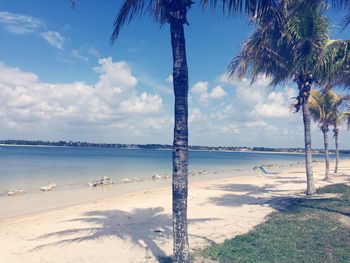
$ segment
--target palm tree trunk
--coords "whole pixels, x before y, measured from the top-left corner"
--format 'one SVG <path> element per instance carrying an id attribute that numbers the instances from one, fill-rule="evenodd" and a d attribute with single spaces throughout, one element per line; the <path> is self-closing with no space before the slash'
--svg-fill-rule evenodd
<path id="1" fill-rule="evenodd" d="M 315 194 L 315 190 L 313 178 L 312 161 L 311 140 L 311 119 L 308 102 L 308 96 L 303 100 L 302 105 L 302 109 L 304 128 L 305 151 L 306 168 L 307 186 L 307 195 L 311 195 Z"/>
<path id="2" fill-rule="evenodd" d="M 174 19 L 170 24 L 171 34 L 171 40 L 173 56 L 173 83 L 175 99 L 175 108 L 174 113 L 175 117 L 174 130 L 173 153 L 173 172 L 172 191 L 173 201 L 172 205 L 173 213 L 173 244 L 174 262 L 179 263 L 189 263 L 189 256 L 188 234 L 187 225 L 187 207 L 188 185 L 188 72 L 186 56 L 185 40 L 183 22 Z"/>
<path id="3" fill-rule="evenodd" d="M 338 173 L 339 157 L 339 153 L 338 136 L 339 130 L 336 124 L 335 125 L 333 131 L 334 132 L 335 148 L 336 155 L 335 166 L 334 174 L 337 174 Z"/>
<path id="4" fill-rule="evenodd" d="M 326 167 L 325 176 L 324 180 L 328 180 L 330 179 L 329 174 L 329 158 L 328 141 L 328 127 L 321 127 L 324 138 L 325 155 L 325 163 Z"/>

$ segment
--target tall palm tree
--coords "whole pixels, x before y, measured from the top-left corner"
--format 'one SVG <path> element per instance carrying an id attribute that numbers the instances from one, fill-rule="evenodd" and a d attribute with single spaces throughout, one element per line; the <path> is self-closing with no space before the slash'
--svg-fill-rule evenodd
<path id="1" fill-rule="evenodd" d="M 335 150 L 336 156 L 334 172 L 335 176 L 338 172 L 339 162 L 339 145 L 338 140 L 339 132 L 339 128 L 343 122 L 347 121 L 349 128 L 350 118 L 350 112 L 345 112 L 347 111 L 342 112 L 340 111 L 336 111 L 333 116 L 333 122 L 332 120 L 334 138 L 335 144 Z"/>
<path id="2" fill-rule="evenodd" d="M 314 121 L 318 123 L 321 130 L 323 134 L 324 139 L 325 155 L 325 165 L 326 167 L 324 180 L 330 180 L 329 173 L 329 159 L 328 138 L 329 126 L 333 124 L 334 116 L 340 97 L 332 90 L 329 89 L 322 93 L 316 90 L 311 90 L 310 94 L 309 105 L 311 116 L 313 117 Z"/>
<path id="3" fill-rule="evenodd" d="M 173 86 L 175 98 L 174 123 L 173 158 L 173 178 L 172 182 L 173 210 L 173 244 L 174 262 L 189 263 L 189 252 L 187 226 L 187 207 L 188 185 L 188 73 L 185 42 L 184 25 L 188 25 L 187 14 L 193 4 L 192 0 L 124 0 L 114 23 L 114 30 L 112 34 L 112 42 L 118 38 L 122 26 L 130 22 L 133 18 L 148 14 L 161 24 L 170 24 L 170 30 L 173 61 Z M 258 21 L 271 9 L 275 9 L 279 0 L 200 0 L 203 7 L 210 6 L 214 8 L 219 4 L 231 14 L 244 13 L 254 17 Z"/>
<path id="4" fill-rule="evenodd" d="M 271 79 L 270 85 L 275 86 L 279 84 L 285 84 L 289 82 L 294 82 L 297 86 L 299 93 L 296 98 L 297 102 L 295 106 L 297 111 L 302 110 L 304 129 L 305 152 L 307 185 L 307 195 L 311 195 L 315 193 L 315 189 L 313 179 L 311 146 L 311 117 L 308 102 L 311 88 L 316 81 L 315 75 L 320 65 L 324 63 L 324 50 L 328 41 L 329 27 L 328 21 L 324 13 L 327 7 L 326 1 L 308 0 L 310 1 L 294 0 L 282 0 L 280 16 L 273 14 L 274 10 L 270 10 L 270 15 L 266 19 L 259 22 L 258 26 L 229 66 L 229 73 L 236 74 L 241 78 L 246 75 L 250 75 L 253 83 L 260 75 L 264 75 Z"/>
<path id="5" fill-rule="evenodd" d="M 325 92 L 327 93 L 331 88 L 336 86 L 345 88 L 349 89 L 350 85 L 350 40 L 330 40 L 327 45 L 327 48 L 325 52 L 325 57 L 324 64 L 322 64 L 318 73 L 319 75 L 320 83 L 318 84 L 325 86 Z M 332 107 L 331 123 L 333 126 L 333 131 L 335 143 L 336 154 L 336 158 L 334 174 L 338 173 L 339 157 L 339 142 L 338 144 L 339 126 L 347 119 L 349 124 L 350 113 L 345 110 L 349 108 L 348 103 L 350 99 L 350 96 L 339 96 L 338 94 L 336 101 L 333 108 Z"/>

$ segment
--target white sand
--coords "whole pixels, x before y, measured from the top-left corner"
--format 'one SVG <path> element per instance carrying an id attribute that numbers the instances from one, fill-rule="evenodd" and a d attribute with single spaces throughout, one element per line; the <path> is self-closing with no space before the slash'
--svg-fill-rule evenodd
<path id="1" fill-rule="evenodd" d="M 122 195 L 73 206 L 0 221 L 0 262 L 4 263 L 73 262 L 119 262 L 157 262 L 155 256 L 171 255 L 172 251 L 171 188 L 165 188 Z M 188 220 L 189 224 L 189 236 L 191 249 L 202 248 L 212 242 L 221 242 L 236 235 L 245 233 L 265 220 L 275 207 L 283 203 L 288 196 L 295 195 L 302 195 L 306 188 L 304 167 L 298 167 L 284 172 L 280 175 L 265 175 L 246 177 L 237 177 L 212 181 L 192 183 L 189 188 Z M 332 183 L 341 182 L 349 182 L 350 174 L 350 161 L 342 161 L 339 175 L 332 177 Z M 324 164 L 317 164 L 314 170 L 314 174 L 317 187 L 327 184 L 323 179 Z"/>

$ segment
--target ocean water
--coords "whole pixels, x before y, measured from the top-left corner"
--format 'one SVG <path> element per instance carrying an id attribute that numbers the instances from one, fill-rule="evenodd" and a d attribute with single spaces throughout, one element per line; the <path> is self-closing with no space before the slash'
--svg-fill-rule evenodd
<path id="1" fill-rule="evenodd" d="M 172 152 L 168 150 L 140 149 L 125 149 L 88 147 L 41 147 L 19 146 L 0 146 L 0 217 L 15 215 L 27 212 L 34 212 L 65 205 L 87 201 L 116 194 L 160 187 L 170 185 L 171 179 L 154 181 L 150 179 L 155 174 L 171 176 L 172 166 Z M 203 180 L 242 175 L 247 176 L 258 172 L 252 170 L 254 166 L 265 164 L 274 164 L 273 170 L 285 169 L 291 165 L 304 162 L 304 154 L 266 153 L 240 152 L 190 151 L 189 156 L 189 171 L 207 171 L 200 176 L 194 176 L 190 180 Z M 88 182 L 93 179 L 101 178 L 103 176 L 108 176 L 116 183 L 108 187 L 99 187 L 94 189 L 87 187 Z M 5 194 L 10 189 L 26 189 L 28 193 L 22 196 L 10 197 Z M 38 188 L 49 183 L 57 183 L 57 188 L 51 192 L 45 193 L 40 192 Z M 145 182 L 139 183 L 121 184 L 122 178 L 143 178 Z M 323 155 L 315 154 L 313 160 L 323 160 Z"/>
<path id="2" fill-rule="evenodd" d="M 122 178 L 128 178 L 139 177 L 144 179 L 151 178 L 153 174 L 166 175 L 171 175 L 172 163 L 172 152 L 168 150 L 99 148 L 95 147 L 88 148 L 84 147 L 42 147 L 2 146 L 0 152 L 0 192 L 4 192 L 10 188 L 25 188 L 33 191 L 44 184 L 52 182 L 62 186 L 73 186 L 86 185 L 90 180 L 104 176 L 108 176 L 115 182 L 121 182 Z M 189 170 L 193 171 L 204 170 L 210 173 L 217 173 L 250 169 L 258 165 L 265 164 L 288 165 L 304 161 L 304 155 L 298 154 L 262 153 L 240 152 L 194 151 L 189 152 Z M 323 155 L 314 155 L 315 160 L 323 159 Z"/>

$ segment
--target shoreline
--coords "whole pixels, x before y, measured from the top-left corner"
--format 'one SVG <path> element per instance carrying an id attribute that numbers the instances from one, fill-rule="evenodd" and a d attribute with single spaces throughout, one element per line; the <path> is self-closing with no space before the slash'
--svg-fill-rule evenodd
<path id="1" fill-rule="evenodd" d="M 64 185 L 60 185 L 51 191 L 45 192 L 38 190 L 32 190 L 28 191 L 24 194 L 16 196 L 9 196 L 4 193 L 0 198 L 0 223 L 4 220 L 31 215 L 47 211 L 85 204 L 101 200 L 129 195 L 135 195 L 136 193 L 149 192 L 155 190 L 171 188 L 172 178 L 153 179 L 150 177 L 139 181 L 132 181 L 127 183 L 117 182 L 112 184 L 93 187 L 85 185 L 77 185 L 69 189 Z M 204 170 L 189 171 L 189 186 L 219 182 L 235 178 L 239 180 L 243 180 L 243 178 L 259 176 L 260 172 L 252 167 L 244 169 L 234 169 L 208 172 Z M 268 164 L 276 171 L 284 171 L 297 168 L 303 163 L 291 163 L 282 165 L 280 164 Z M 60 197 L 66 198 L 67 195 L 71 196 L 69 200 L 60 200 Z M 38 208 L 35 206 L 39 203 L 42 208 Z M 18 207 L 17 210 L 13 210 L 13 207 Z M 22 206 L 22 210 L 18 209 Z"/>
<path id="2" fill-rule="evenodd" d="M 156 257 L 171 255 L 172 247 L 171 187 L 168 186 L 107 197 L 95 200 L 25 215 L 8 218 L 0 221 L 0 255 L 4 262 L 19 263 L 56 262 L 114 262 L 116 258 L 120 262 L 158 262 Z M 189 237 L 191 250 L 201 249 L 213 242 L 222 242 L 227 238 L 246 233 L 259 224 L 265 221 L 270 214 L 275 211 L 275 205 L 280 206 L 291 197 L 305 198 L 306 179 L 304 166 L 284 169 L 279 175 L 262 175 L 230 177 L 189 183 L 188 210 Z M 340 174 L 332 177 L 332 182 L 323 182 L 324 170 L 323 163 L 314 164 L 315 187 L 323 186 L 331 183 L 349 181 L 350 160 L 343 160 L 340 164 Z"/>
<path id="3" fill-rule="evenodd" d="M 11 220 L 19 220 L 28 217 L 36 216 L 45 213 L 57 210 L 60 210 L 74 207 L 87 205 L 99 202 L 107 201 L 118 197 L 122 198 L 131 197 L 143 194 L 147 192 L 151 194 L 156 192 L 168 190 L 171 188 L 171 184 L 169 185 L 154 187 L 133 191 L 122 193 L 112 193 L 108 196 L 104 196 L 95 198 L 90 200 L 74 202 L 70 204 L 64 205 L 33 212 L 26 213 L 19 215 L 0 217 L 0 225 L 5 222 Z M 236 180 L 240 181 L 246 179 L 250 177 L 273 176 L 268 174 L 266 175 L 259 173 L 254 175 L 234 176 L 230 176 L 226 174 L 227 177 L 215 178 L 211 178 L 204 180 L 200 180 L 188 182 L 189 191 L 190 193 L 190 187 L 198 187 L 202 185 L 220 184 L 228 181 L 229 180 Z M 298 163 L 298 165 L 288 166 L 284 169 L 282 169 L 280 173 L 287 173 L 296 169 L 300 168 Z M 81 189 L 88 190 L 105 190 L 101 189 L 107 186 L 102 186 L 99 188 L 83 187 L 72 189 L 71 190 Z M 28 194 L 36 194 L 40 195 L 51 194 L 47 193 L 38 191 L 36 192 L 31 192 Z M 172 179 L 160 179 L 159 182 L 166 182 L 171 183 L 171 180 Z M 131 183 L 116 183 L 116 185 L 128 185 Z M 314 163 L 318 166 L 322 165 L 323 161 Z M 130 184 L 137 184 L 143 182 L 133 182 Z M 239 170 L 243 172 L 249 172 L 246 170 Z M 59 194 L 60 193 L 66 190 L 59 190 Z M 11 198 L 17 198 L 16 196 L 14 197 L 8 197 Z M 151 181 L 153 179 L 147 178 Z M 62 147 L 60 146 L 53 146 L 56 147 Z M 23 194 L 22 197 L 26 197 Z M 55 192 L 57 193 L 57 189 Z"/>
<path id="4" fill-rule="evenodd" d="M 127 147 L 117 147 L 95 146 L 72 146 L 66 145 L 62 146 L 52 145 L 33 145 L 11 144 L 0 144 L 0 147 L 29 147 L 58 148 L 113 148 L 117 149 L 134 150 L 141 150 L 139 149 L 145 150 L 149 149 L 150 150 L 169 151 L 173 151 L 172 150 L 171 148 L 155 148 Z M 196 152 L 223 152 L 244 153 L 259 153 L 264 154 L 262 153 L 273 154 L 306 154 L 303 152 L 299 152 L 293 151 L 295 152 L 283 151 L 249 151 L 227 150 L 223 150 L 197 149 L 189 149 L 189 151 Z M 324 154 L 324 152 L 314 152 L 311 154 Z M 334 152 L 330 152 L 330 154 L 335 154 Z M 341 154 L 344 155 L 350 155 L 348 154 Z M 330 150 L 333 151 L 335 150 Z"/>
<path id="5" fill-rule="evenodd" d="M 4 221 L 22 219 L 28 217 L 39 215 L 42 213 L 69 208 L 77 206 L 86 205 L 102 201 L 106 201 L 110 199 L 119 198 L 124 198 L 133 196 L 140 195 L 146 192 L 151 193 L 159 191 L 163 191 L 171 189 L 171 184 L 164 186 L 154 187 L 133 191 L 122 193 L 111 193 L 111 195 L 94 198 L 90 200 L 84 201 L 79 201 L 64 205 L 33 212 L 26 213 L 19 215 L 0 217 L 0 226 Z M 204 180 L 196 180 L 189 183 L 189 188 L 195 186 L 217 183 L 222 183 L 229 179 L 236 178 L 239 180 L 252 176 L 253 175 L 235 176 L 230 176 L 229 177 L 227 173 L 227 177 L 219 178 L 211 178 Z M 109 187 L 107 186 L 101 186 L 102 188 L 91 188 L 87 187 L 81 188 L 78 189 L 89 191 L 99 190 L 104 191 L 103 187 Z M 171 183 L 171 179 L 161 179 L 157 182 L 162 183 Z M 51 193 L 48 193 L 37 191 L 28 194 L 46 195 Z M 118 183 L 118 185 L 130 185 L 128 184 Z M 131 184 L 138 184 L 143 182 L 135 182 Z M 64 190 L 60 190 L 59 193 L 61 194 Z M 27 195 L 23 195 L 19 197 L 24 197 Z M 17 198 L 18 196 L 13 197 L 8 198 Z M 57 193 L 57 189 L 56 191 L 52 193 Z M 243 172 L 247 172 L 244 169 Z M 75 188 L 71 190 L 76 190 Z"/>

